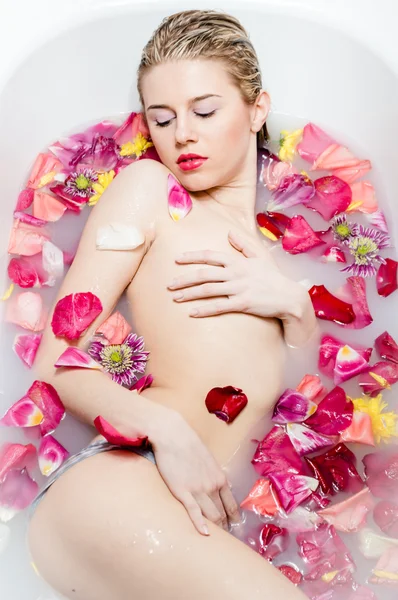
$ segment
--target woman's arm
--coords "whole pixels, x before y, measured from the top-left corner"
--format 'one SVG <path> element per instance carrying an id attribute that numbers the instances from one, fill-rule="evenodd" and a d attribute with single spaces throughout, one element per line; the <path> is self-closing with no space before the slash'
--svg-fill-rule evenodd
<path id="1" fill-rule="evenodd" d="M 103 308 L 102 312 L 83 335 L 76 341 L 70 341 L 55 336 L 50 325 L 52 314 L 50 316 L 35 360 L 34 369 L 38 378 L 53 385 L 59 394 L 67 411 L 83 421 L 92 425 L 95 418 L 100 414 L 122 433 L 130 436 L 141 435 L 150 437 L 158 417 L 164 418 L 165 409 L 134 392 L 127 390 L 98 371 L 77 368 L 55 369 L 54 364 L 67 347 L 72 345 L 84 349 L 95 330 L 112 312 L 120 297 L 135 275 L 156 234 L 156 217 L 160 203 L 167 202 L 167 169 L 158 162 L 147 159 L 134 163 L 122 171 L 104 193 L 99 202 L 92 210 L 82 235 L 76 255 L 58 293 L 56 301 L 71 293 L 82 292 L 91 292 L 99 297 Z M 129 225 L 145 233 L 145 243 L 133 250 L 97 250 L 96 245 L 97 230 L 111 223 Z"/>

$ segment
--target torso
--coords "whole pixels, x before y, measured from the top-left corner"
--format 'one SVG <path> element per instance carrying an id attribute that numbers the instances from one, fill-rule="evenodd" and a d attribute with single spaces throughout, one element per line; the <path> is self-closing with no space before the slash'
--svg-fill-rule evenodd
<path id="1" fill-rule="evenodd" d="M 154 384 L 143 393 L 150 399 L 178 410 L 198 433 L 220 463 L 228 462 L 253 424 L 270 411 L 281 388 L 284 362 L 284 344 L 280 322 L 275 319 L 266 319 L 242 313 L 232 313 L 202 318 L 191 318 L 188 313 L 193 306 L 205 303 L 205 299 L 181 303 L 175 302 L 167 286 L 172 279 L 191 269 L 199 269 L 202 265 L 178 265 L 175 261 L 176 255 L 184 251 L 208 249 L 231 253 L 238 252 L 229 243 L 227 235 L 231 226 L 239 231 L 239 226 L 231 223 L 220 214 L 209 209 L 205 203 L 195 200 L 191 212 L 182 220 L 175 222 L 169 216 L 167 206 L 158 220 L 157 235 L 126 292 L 134 331 L 144 337 L 146 350 L 151 351 L 146 371 L 154 376 Z M 228 424 L 208 412 L 205 403 L 206 394 L 214 387 L 222 387 L 230 385 L 242 389 L 248 398 L 248 404 L 233 423 Z M 260 234 L 255 229 L 252 233 L 260 251 L 265 249 Z M 244 229 L 244 235 L 251 235 Z"/>

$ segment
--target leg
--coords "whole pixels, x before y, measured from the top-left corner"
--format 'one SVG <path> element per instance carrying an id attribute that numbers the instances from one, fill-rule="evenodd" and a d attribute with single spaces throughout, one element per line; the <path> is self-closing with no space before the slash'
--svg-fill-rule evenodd
<path id="1" fill-rule="evenodd" d="M 213 597 L 222 600 L 286 600 L 304 600 L 304 595 L 263 558 L 224 530 L 208 521 L 210 537 L 201 536 L 194 528 L 182 504 L 173 497 L 153 464 L 143 457 L 122 450 L 103 453 L 86 459 L 72 467 L 56 481 L 38 506 L 30 524 L 28 539 L 32 557 L 40 573 L 55 589 L 68 598 L 78 600 L 126 600 L 137 598 L 144 600 L 206 600 Z"/>

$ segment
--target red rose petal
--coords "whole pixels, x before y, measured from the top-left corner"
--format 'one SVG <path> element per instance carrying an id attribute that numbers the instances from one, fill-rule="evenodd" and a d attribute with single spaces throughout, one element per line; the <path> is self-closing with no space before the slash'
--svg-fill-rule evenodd
<path id="1" fill-rule="evenodd" d="M 205 401 L 206 406 L 209 412 L 215 415 L 222 420 L 231 424 L 248 403 L 248 399 L 241 389 L 231 386 L 213 388 L 207 395 Z"/>
<path id="2" fill-rule="evenodd" d="M 319 403 L 317 411 L 305 421 L 305 425 L 322 434 L 331 436 L 339 434 L 350 426 L 353 416 L 353 404 L 351 400 L 347 399 L 345 391 L 340 387 L 337 386 L 329 392 L 325 398 Z"/>
<path id="3" fill-rule="evenodd" d="M 356 276 L 351 276 L 347 278 L 346 283 L 336 291 L 337 296 L 342 300 L 352 305 L 355 316 L 354 321 L 347 325 L 347 328 L 356 329 L 360 329 L 369 325 L 374 321 L 370 313 L 366 296 L 366 282 L 364 277 Z"/>
<path id="4" fill-rule="evenodd" d="M 284 236 L 282 239 L 282 246 L 284 250 L 293 255 L 309 251 L 317 246 L 325 244 L 319 234 L 313 230 L 303 216 L 299 215 L 294 215 L 290 220 L 289 224 L 286 228 Z"/>
<path id="5" fill-rule="evenodd" d="M 288 545 L 288 531 L 284 528 L 279 527 L 271 523 L 267 523 L 262 528 L 259 535 L 260 547 L 259 554 L 268 560 L 271 561 L 277 556 L 286 550 Z"/>
<path id="6" fill-rule="evenodd" d="M 322 177 L 314 181 L 315 191 L 315 195 L 306 206 L 316 211 L 328 222 L 331 218 L 340 213 L 345 211 L 350 204 L 352 199 L 352 191 L 348 183 L 333 175 Z"/>
<path id="7" fill-rule="evenodd" d="M 309 292 L 316 316 L 321 319 L 331 321 L 341 325 L 351 323 L 356 319 L 352 304 L 347 303 L 333 295 L 326 289 L 324 285 L 313 285 Z"/>
<path id="8" fill-rule="evenodd" d="M 297 453 L 284 429 L 278 426 L 274 426 L 271 430 L 258 445 L 252 460 L 252 464 L 259 475 L 266 476 L 273 472 L 303 473 L 305 466 Z"/>
<path id="9" fill-rule="evenodd" d="M 382 358 L 395 363 L 398 364 L 398 345 L 392 337 L 387 331 L 385 331 L 375 339 L 375 347 L 381 358 Z"/>
<path id="10" fill-rule="evenodd" d="M 294 584 L 297 585 L 301 583 L 302 579 L 302 575 L 298 569 L 290 565 L 282 565 L 276 568 L 280 571 Z"/>
<path id="11" fill-rule="evenodd" d="M 383 297 L 387 297 L 391 294 L 398 289 L 397 273 L 398 269 L 398 262 L 392 259 L 386 258 L 386 264 L 381 264 L 377 272 L 376 281 L 378 294 Z"/>
<path id="12" fill-rule="evenodd" d="M 124 436 L 115 428 L 107 421 L 100 415 L 94 419 L 94 424 L 98 432 L 109 442 L 116 445 L 122 446 L 140 446 L 144 445 L 148 438 L 144 437 L 129 438 Z"/>
<path id="13" fill-rule="evenodd" d="M 355 493 L 361 490 L 364 484 L 357 471 L 355 466 L 356 462 L 356 457 L 343 443 L 339 443 L 333 448 L 327 451 L 323 454 L 312 458 L 305 457 L 306 461 L 312 469 L 321 486 L 322 490 L 325 494 L 333 494 L 342 491 L 348 491 Z"/>
<path id="14" fill-rule="evenodd" d="M 384 390 L 390 388 L 390 386 L 398 381 L 398 365 L 389 361 L 387 362 L 381 361 L 369 367 L 367 371 L 359 375 L 358 383 L 364 393 L 373 397 L 375 396 Z"/>
<path id="15" fill-rule="evenodd" d="M 100 299 L 90 292 L 82 292 L 68 295 L 58 301 L 55 307 L 51 324 L 53 332 L 57 336 L 62 336 L 68 339 L 78 339 L 82 334 L 102 311 L 102 305 Z"/>

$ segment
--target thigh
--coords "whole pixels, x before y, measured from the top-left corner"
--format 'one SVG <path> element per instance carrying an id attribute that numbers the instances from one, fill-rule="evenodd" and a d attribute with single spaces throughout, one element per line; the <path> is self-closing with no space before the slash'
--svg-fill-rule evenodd
<path id="1" fill-rule="evenodd" d="M 28 538 L 31 554 L 40 574 L 58 591 L 67 597 L 77 600 L 126 600 L 139 597 L 143 600 L 187 600 L 206 600 L 214 596 L 221 600 L 252 600 L 279 599 L 299 600 L 304 597 L 292 584 L 264 559 L 223 529 L 208 521 L 210 537 L 202 536 L 196 531 L 183 505 L 172 496 L 153 463 L 142 457 L 125 451 L 111 451 L 89 458 L 71 468 L 51 487 L 33 515 Z"/>

